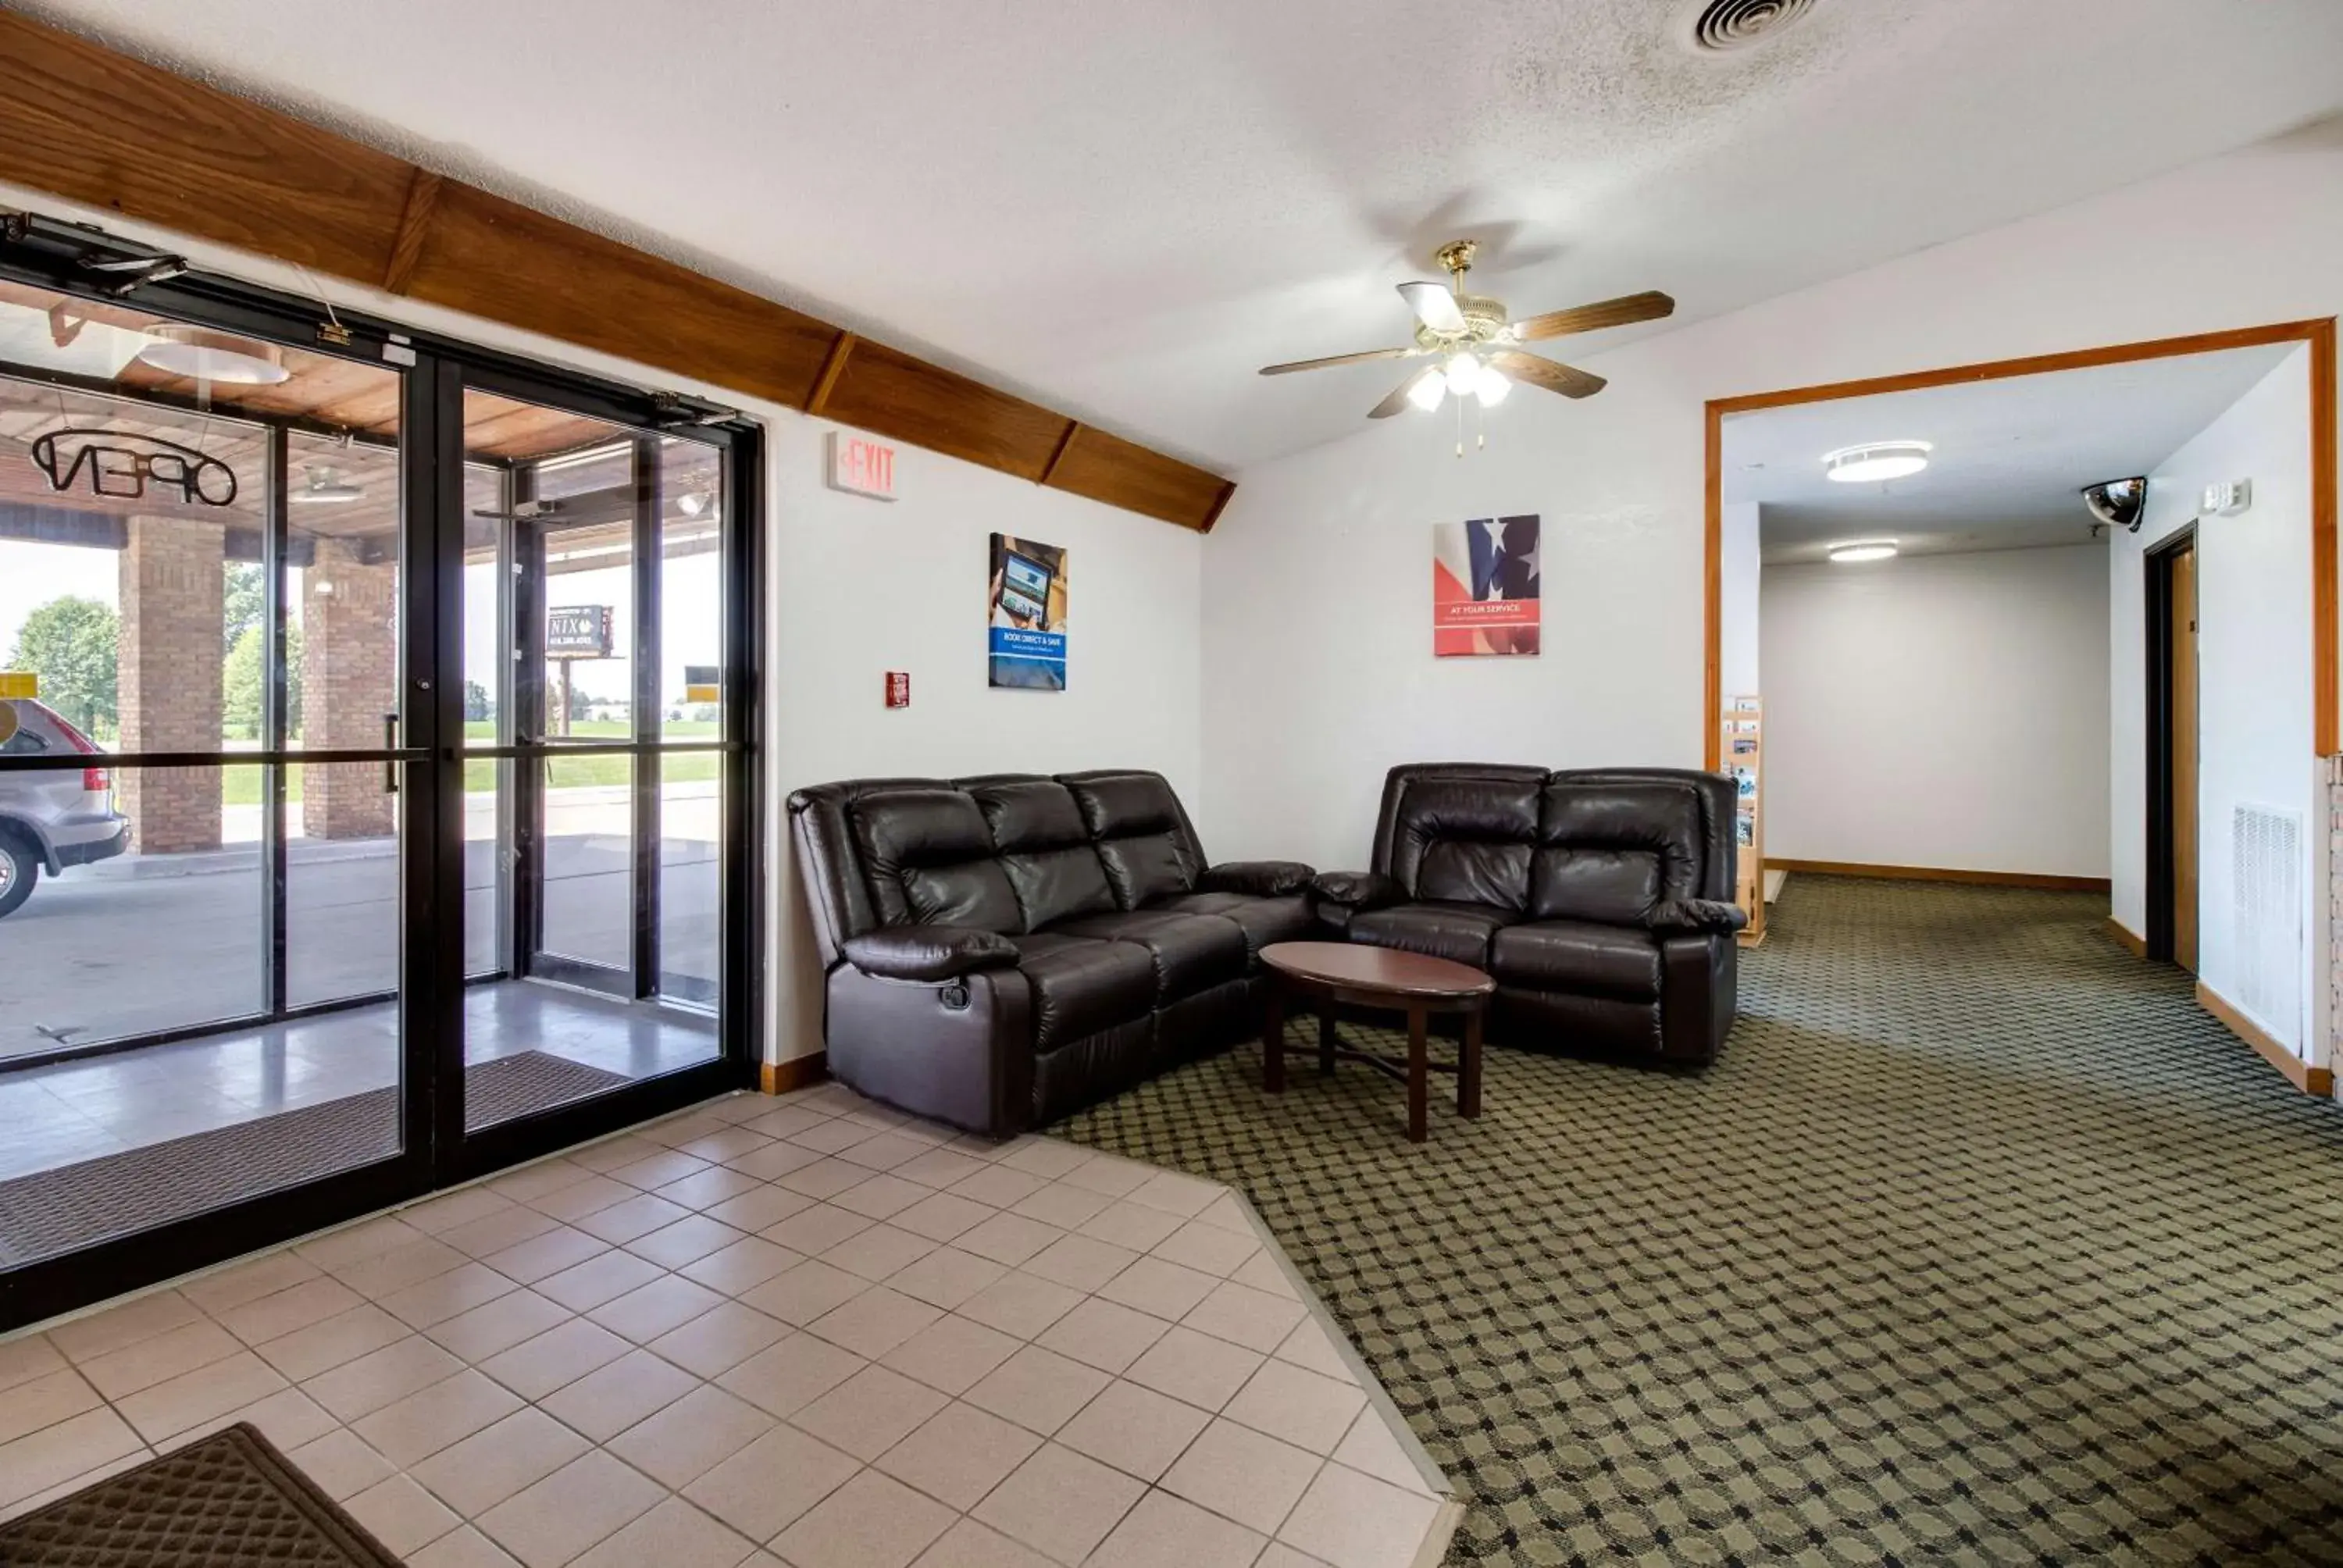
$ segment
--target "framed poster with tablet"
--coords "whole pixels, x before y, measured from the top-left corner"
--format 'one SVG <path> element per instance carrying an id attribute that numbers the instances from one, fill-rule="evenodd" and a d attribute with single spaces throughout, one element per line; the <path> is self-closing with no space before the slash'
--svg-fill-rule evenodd
<path id="1" fill-rule="evenodd" d="M 996 533 L 991 535 L 989 582 L 988 685 L 996 688 L 1060 690 L 1066 689 L 1067 549 Z"/>

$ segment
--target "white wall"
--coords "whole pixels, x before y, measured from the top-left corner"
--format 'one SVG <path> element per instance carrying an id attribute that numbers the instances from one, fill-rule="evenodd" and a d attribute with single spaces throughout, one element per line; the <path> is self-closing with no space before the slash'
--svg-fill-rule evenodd
<path id="1" fill-rule="evenodd" d="M 1720 517 L 1720 660 L 1721 695 L 1726 699 L 1761 693 L 1761 558 L 1762 506 L 1757 502 L 1724 504 Z"/>
<path id="2" fill-rule="evenodd" d="M 2146 706 L 2144 553 L 2193 519 L 2197 524 L 2199 720 L 2199 978 L 2235 1003 L 2241 989 L 2230 847 L 2232 812 L 2244 802 L 2300 812 L 2303 839 L 2304 930 L 2316 932 L 2323 911 L 2324 789 L 2312 755 L 2314 683 L 2304 651 L 2311 638 L 2308 348 L 2299 348 L 2207 428 L 2155 470 L 2140 532 L 2117 534 L 2110 561 L 2113 749 L 2111 784 L 2114 915 L 2135 932 L 2146 931 Z M 2318 1037 L 2309 1015 L 2324 986 L 2313 982 L 2310 954 L 2326 950 L 2322 940 L 2306 948 L 2298 1015 L 2258 1020 L 2290 1047 Z M 2206 483 L 2243 478 L 2253 481 L 2253 506 L 2235 517 L 2197 517 Z"/>
<path id="3" fill-rule="evenodd" d="M 2343 300 L 2343 141 L 2332 126 L 2233 155 L 1606 354 L 1561 351 L 1611 378 L 1608 389 L 1584 402 L 1523 393 L 1491 419 L 1487 451 L 1457 460 L 1448 424 L 1423 417 L 1381 422 L 1343 441 L 1249 469 L 1205 551 L 1204 828 L 1217 855 L 1284 854 L 1343 866 L 1364 858 L 1383 771 L 1394 762 L 1426 758 L 1698 766 L 1710 724 L 1703 693 L 1703 400 L 1717 397 L 2337 313 Z M 1443 518 L 1527 511 L 1544 515 L 1545 650 L 1538 658 L 1433 661 L 1425 629 L 1428 525 Z M 1340 372 L 1295 380 L 1291 396 L 1347 396 Z"/>
<path id="4" fill-rule="evenodd" d="M 1863 565 L 1799 564 L 1764 570 L 1763 660 L 1766 674 L 1765 831 L 1768 858 L 2102 878 L 2108 875 L 2108 570 L 2104 545 L 1914 556 Z"/>

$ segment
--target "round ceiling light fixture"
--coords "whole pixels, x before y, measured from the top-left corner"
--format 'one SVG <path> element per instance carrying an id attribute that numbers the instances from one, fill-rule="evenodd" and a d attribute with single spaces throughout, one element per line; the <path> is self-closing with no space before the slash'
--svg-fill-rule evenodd
<path id="1" fill-rule="evenodd" d="M 1896 557 L 1898 553 L 1898 543 L 1893 538 L 1847 541 L 1831 546 L 1828 550 L 1828 560 L 1837 564 L 1855 564 L 1882 560 Z"/>
<path id="2" fill-rule="evenodd" d="M 137 357 L 148 366 L 170 375 L 193 379 L 235 385 L 277 385 L 287 380 L 292 373 L 284 366 L 281 347 L 202 328 L 166 323 L 148 329 L 149 340 L 138 350 Z"/>
<path id="3" fill-rule="evenodd" d="M 1828 480 L 1843 483 L 1879 482 L 1904 477 L 1919 473 L 1928 466 L 1933 445 L 1926 441 L 1904 440 L 1866 443 L 1825 453 L 1821 459 Z"/>

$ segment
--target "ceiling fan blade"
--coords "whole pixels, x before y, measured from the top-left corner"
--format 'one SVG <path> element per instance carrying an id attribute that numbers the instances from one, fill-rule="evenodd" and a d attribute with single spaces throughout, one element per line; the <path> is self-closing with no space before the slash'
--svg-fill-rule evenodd
<path id="1" fill-rule="evenodd" d="M 1258 373 L 1263 376 L 1273 376 L 1361 362 L 1381 360 L 1406 357 L 1417 351 L 1407 347 L 1393 347 L 1274 365 L 1263 367 Z"/>
<path id="2" fill-rule="evenodd" d="M 1548 313 L 1514 323 L 1514 329 L 1521 340 L 1531 341 L 1667 317 L 1676 308 L 1674 300 L 1664 293 L 1650 291 L 1607 301 Z"/>
<path id="3" fill-rule="evenodd" d="M 1388 418 L 1411 407 L 1409 392 L 1423 376 L 1437 374 L 1436 369 L 1426 369 L 1410 377 L 1372 409 L 1368 417 L 1373 419 Z"/>
<path id="4" fill-rule="evenodd" d="M 1607 384 L 1604 378 L 1574 367 L 1524 352 L 1508 350 L 1493 353 L 1489 360 L 1498 370 L 1513 379 L 1574 398 L 1590 397 Z"/>
<path id="5" fill-rule="evenodd" d="M 1466 324 L 1454 297 L 1447 286 L 1426 280 L 1398 284 L 1397 288 L 1419 320 L 1435 333 L 1451 334 L 1463 332 Z"/>

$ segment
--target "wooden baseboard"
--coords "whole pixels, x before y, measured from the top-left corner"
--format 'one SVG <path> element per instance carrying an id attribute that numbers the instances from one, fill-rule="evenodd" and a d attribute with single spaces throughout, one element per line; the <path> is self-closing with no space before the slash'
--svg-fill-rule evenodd
<path id="1" fill-rule="evenodd" d="M 2110 879 L 2024 872 L 2013 872 L 1795 859 L 1768 856 L 1765 862 L 1766 869 L 1853 877 L 1937 881 L 2067 891 L 2108 892 L 2111 889 Z"/>
<path id="2" fill-rule="evenodd" d="M 816 1084 L 828 1077 L 825 1052 L 817 1052 L 779 1062 L 766 1061 L 759 1065 L 759 1086 L 763 1093 L 770 1095 L 781 1094 Z"/>
<path id="3" fill-rule="evenodd" d="M 2147 944 L 2144 937 L 2134 932 L 2111 914 L 2105 922 L 2108 934 L 2136 957 L 2145 960 L 2147 956 Z"/>
<path id="4" fill-rule="evenodd" d="M 2321 1098 L 2332 1098 L 2334 1085 L 2330 1069 L 2306 1060 L 2293 1053 L 2200 980 L 2196 986 L 2196 998 L 2199 1005 L 2255 1050 L 2304 1092 Z"/>

